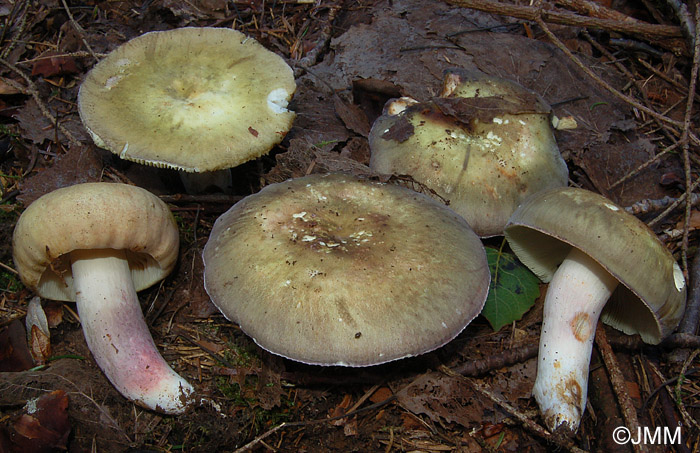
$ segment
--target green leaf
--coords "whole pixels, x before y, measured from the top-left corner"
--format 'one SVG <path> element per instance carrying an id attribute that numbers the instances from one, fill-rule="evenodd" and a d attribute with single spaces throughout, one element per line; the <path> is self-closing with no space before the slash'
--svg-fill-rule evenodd
<path id="1" fill-rule="evenodd" d="M 528 268 L 518 261 L 514 255 L 492 247 L 485 247 L 491 275 L 491 281 L 489 293 L 482 313 L 495 331 L 517 320 L 534 305 L 535 300 L 539 297 L 539 280 Z"/>

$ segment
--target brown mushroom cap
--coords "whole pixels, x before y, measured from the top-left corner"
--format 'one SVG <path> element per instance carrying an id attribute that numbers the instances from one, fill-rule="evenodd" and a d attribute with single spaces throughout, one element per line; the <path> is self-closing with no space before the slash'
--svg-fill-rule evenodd
<path id="1" fill-rule="evenodd" d="M 455 70 L 446 74 L 442 95 L 427 102 L 409 104 L 397 114 L 391 114 L 392 104 L 388 103 L 383 115 L 374 122 L 369 138 L 371 151 L 370 167 L 381 173 L 409 175 L 433 190 L 449 202 L 450 207 L 465 218 L 477 234 L 483 237 L 500 235 L 509 217 L 522 200 L 531 194 L 547 188 L 565 186 L 568 180 L 568 171 L 556 144 L 550 121 L 551 108 L 537 95 L 514 82 Z"/>
<path id="2" fill-rule="evenodd" d="M 559 188 L 541 192 L 530 197 L 514 212 L 505 229 L 505 236 L 518 258 L 547 283 L 573 246 L 595 260 L 621 283 L 613 294 L 600 317 L 603 321 L 628 334 L 639 333 L 646 343 L 656 344 L 672 332 L 679 322 L 685 308 L 686 293 L 684 276 L 672 255 L 645 224 L 603 196 L 578 188 Z"/>
<path id="3" fill-rule="evenodd" d="M 16 267 L 25 285 L 36 290 L 39 295 L 48 299 L 70 301 L 75 301 L 69 253 L 75 250 L 100 249 L 126 250 L 134 286 L 137 291 L 145 288 L 167 276 L 174 266 L 178 255 L 179 237 L 177 226 L 169 209 L 158 197 L 139 187 L 122 184 L 104 183 L 85 183 L 59 189 L 49 193 L 34 201 L 22 214 L 15 228 L 13 238 L 13 256 Z"/>
<path id="4" fill-rule="evenodd" d="M 305 363 L 325 365 L 368 366 L 428 352 L 449 342 L 481 311 L 487 294 L 490 278 L 483 245 L 464 220 L 443 205 L 423 195 L 398 186 L 363 181 L 351 176 L 330 174 L 309 176 L 271 185 L 237 203 L 217 220 L 204 250 L 205 286 L 214 303 L 228 319 L 235 322 L 262 347 L 276 354 Z"/>
<path id="5" fill-rule="evenodd" d="M 114 50 L 91 70 L 80 87 L 78 102 L 81 119 L 98 146 L 108 149 L 122 158 L 142 163 L 192 172 L 202 172 L 234 167 L 266 153 L 281 140 L 290 128 L 295 115 L 285 108 L 296 88 L 292 70 L 281 57 L 267 50 L 256 41 L 235 30 L 209 27 L 197 28 L 192 27 L 160 32 L 150 32 L 133 39 Z"/>

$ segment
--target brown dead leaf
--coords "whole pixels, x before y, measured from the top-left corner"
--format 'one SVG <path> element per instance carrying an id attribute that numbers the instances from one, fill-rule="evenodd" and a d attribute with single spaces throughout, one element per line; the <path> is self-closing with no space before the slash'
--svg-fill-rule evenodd
<path id="1" fill-rule="evenodd" d="M 280 182 L 290 178 L 299 177 L 314 173 L 327 173 L 331 172 L 351 174 L 361 177 L 377 176 L 369 167 L 351 158 L 332 151 L 327 151 L 320 149 L 304 140 L 292 139 L 287 152 L 276 155 L 277 165 L 264 177 L 267 183 Z"/>
<path id="2" fill-rule="evenodd" d="M 367 166 L 369 166 L 370 158 L 370 151 L 369 144 L 366 138 L 362 137 L 351 137 L 341 151 L 339 156 L 342 158 L 348 158 Z"/>
<path id="3" fill-rule="evenodd" d="M 21 193 L 17 198 L 26 205 L 45 194 L 60 188 L 82 183 L 99 181 L 102 169 L 102 163 L 92 146 L 71 146 L 66 153 L 55 158 L 51 167 L 41 169 L 34 175 L 24 179 L 20 185 Z"/>
<path id="4" fill-rule="evenodd" d="M 429 373 L 420 377 L 396 393 L 397 400 L 403 408 L 415 414 L 424 414 L 437 423 L 443 420 L 457 423 L 465 427 L 470 427 L 478 425 L 489 418 L 486 414 L 488 408 L 489 413 L 493 412 L 492 404 L 484 402 L 481 397 L 458 378 L 437 373 Z"/>
<path id="5" fill-rule="evenodd" d="M 29 344 L 30 352 L 36 365 L 42 365 L 46 363 L 51 354 L 51 348 L 50 337 L 43 332 L 41 330 L 37 325 L 32 325 L 31 330 Z"/>
<path id="6" fill-rule="evenodd" d="M 334 99 L 334 105 L 335 111 L 338 116 L 343 122 L 348 129 L 365 137 L 368 137 L 370 128 L 370 123 L 365 113 L 356 105 L 344 101 L 336 96 Z"/>
<path id="7" fill-rule="evenodd" d="M 338 417 L 344 415 L 352 403 L 352 396 L 349 394 L 345 394 L 342 401 L 336 407 L 331 410 L 329 414 L 329 418 Z M 346 419 L 339 419 L 332 422 L 335 426 L 340 426 L 346 423 Z"/>
<path id="8" fill-rule="evenodd" d="M 392 391 L 388 387 L 384 386 L 377 389 L 369 398 L 372 403 L 377 403 L 385 401 L 393 395 Z"/>
<path id="9" fill-rule="evenodd" d="M 348 421 L 344 424 L 343 431 L 345 436 L 357 436 L 358 434 L 358 427 L 357 420 L 354 416 L 351 420 L 346 420 Z"/>
<path id="10" fill-rule="evenodd" d="M 34 364 L 27 344 L 26 333 L 23 323 L 18 320 L 14 320 L 4 329 L 0 333 L 0 372 L 14 372 L 23 371 L 32 368 Z"/>
<path id="11" fill-rule="evenodd" d="M 62 75 L 67 75 L 76 74 L 80 72 L 78 67 L 74 58 L 69 56 L 63 56 L 43 55 L 41 59 L 37 60 L 32 67 L 32 76 L 42 76 L 46 78 Z"/>
<path id="12" fill-rule="evenodd" d="M 55 301 L 48 301 L 44 307 L 44 311 L 46 315 L 49 328 L 54 328 L 60 325 L 63 320 L 63 303 Z"/>
<path id="13" fill-rule="evenodd" d="M 401 424 L 403 430 L 407 431 L 424 430 L 428 429 L 421 422 L 416 419 L 416 416 L 411 413 L 405 412 L 401 414 L 402 426 Z"/>
<path id="14" fill-rule="evenodd" d="M 0 95 L 12 95 L 21 93 L 21 91 L 16 88 L 15 88 L 14 84 L 12 85 L 8 83 L 4 77 L 0 77 Z"/>
<path id="15" fill-rule="evenodd" d="M 667 191 L 659 184 L 665 167 L 672 161 L 668 160 L 650 166 L 622 184 L 611 190 L 609 187 L 623 177 L 653 157 L 655 153 L 655 145 L 645 138 L 638 137 L 634 132 L 612 132 L 605 143 L 599 142 L 580 150 L 573 155 L 574 162 L 583 169 L 593 185 L 593 189 L 621 205 L 626 206 L 643 199 L 658 199 L 673 193 Z M 621 123 L 616 123 L 614 129 L 619 130 Z"/>
<path id="16" fill-rule="evenodd" d="M 691 231 L 700 228 L 700 211 L 693 209 L 689 220 L 689 228 Z M 685 219 L 681 218 L 676 225 L 676 229 L 681 230 L 683 229 L 685 224 Z"/>
<path id="17" fill-rule="evenodd" d="M 12 115 L 17 120 L 22 131 L 22 137 L 30 140 L 37 145 L 43 144 L 45 142 L 55 142 L 57 137 L 60 143 L 68 143 L 69 141 L 43 113 L 34 99 L 30 99 Z M 61 125 L 73 135 L 79 141 L 91 142 L 77 114 L 72 114 L 60 118 Z M 50 112 L 54 112 L 58 109 L 64 109 L 63 105 L 54 104 L 46 106 Z"/>
<path id="18" fill-rule="evenodd" d="M 282 358 L 276 355 L 268 353 L 264 353 L 261 358 L 262 365 L 260 373 L 258 374 L 257 395 L 258 402 L 263 409 L 268 410 L 281 406 L 281 397 L 284 392 L 281 383 L 281 374 L 284 370 L 284 362 Z"/>
<path id="19" fill-rule="evenodd" d="M 21 451 L 27 453 L 51 452 L 57 449 L 66 450 L 67 442 L 71 429 L 70 423 L 68 419 L 68 395 L 62 390 L 57 390 L 42 396 L 37 399 L 28 401 L 25 407 L 25 412 L 16 419 L 10 428 L 13 447 L 12 451 Z"/>

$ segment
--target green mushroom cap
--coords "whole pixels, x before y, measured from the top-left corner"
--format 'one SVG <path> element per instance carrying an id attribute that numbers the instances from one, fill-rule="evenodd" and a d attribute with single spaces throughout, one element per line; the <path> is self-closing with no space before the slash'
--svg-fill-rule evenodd
<path id="1" fill-rule="evenodd" d="M 80 87 L 78 102 L 81 119 L 97 145 L 113 152 L 121 158 L 155 166 L 172 168 L 189 172 L 202 172 L 234 167 L 264 154 L 284 138 L 296 115 L 286 107 L 296 88 L 292 70 L 281 57 L 269 51 L 256 41 L 235 30 L 209 27 L 190 27 L 167 31 L 146 33 L 123 44 L 98 63 L 88 74 Z"/>
<path id="2" fill-rule="evenodd" d="M 235 322 L 263 348 L 284 357 L 311 364 L 354 366 L 373 365 L 421 354 L 440 347 L 458 335 L 483 308 L 490 279 L 484 248 L 479 239 L 462 218 L 443 205 L 421 194 L 398 186 L 364 181 L 351 176 L 331 174 L 309 176 L 271 185 L 237 203 L 217 220 L 203 252 L 206 289 L 214 303 L 228 319 Z"/>
<path id="3" fill-rule="evenodd" d="M 628 334 L 639 334 L 646 343 L 656 344 L 671 333 L 679 323 L 685 309 L 686 285 L 682 272 L 672 255 L 645 224 L 603 196 L 578 188 L 558 188 L 541 192 L 529 198 L 514 212 L 505 229 L 505 236 L 518 258 L 545 282 L 549 281 L 572 247 L 579 249 L 598 263 L 620 282 L 601 315 L 602 321 Z"/>
<path id="4" fill-rule="evenodd" d="M 551 127 L 551 108 L 537 95 L 514 82 L 460 70 L 452 70 L 446 74 L 441 95 L 426 102 L 408 102 L 404 99 L 388 103 L 383 114 L 374 123 L 369 137 L 371 152 L 370 166 L 379 173 L 409 175 L 449 202 L 449 206 L 465 218 L 477 234 L 483 237 L 501 235 L 506 222 L 519 203 L 532 193 L 553 187 L 565 186 L 568 180 L 568 170 L 558 150 Z"/>

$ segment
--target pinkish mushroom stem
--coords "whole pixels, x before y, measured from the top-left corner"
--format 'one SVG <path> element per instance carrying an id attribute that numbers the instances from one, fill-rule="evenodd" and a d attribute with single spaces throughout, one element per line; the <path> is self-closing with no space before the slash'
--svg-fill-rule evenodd
<path id="1" fill-rule="evenodd" d="M 604 306 L 619 282 L 616 278 L 590 257 L 573 247 L 552 278 L 545 298 L 542 330 L 540 339 L 537 374 L 533 392 L 549 430 L 564 429 L 572 433 L 577 430 L 586 405 L 587 387 L 590 360 L 597 322 Z"/>
<path id="2" fill-rule="evenodd" d="M 144 319 L 134 286 L 125 252 L 121 250 L 102 249 L 98 250 L 78 250 L 71 252 L 71 259 L 77 307 L 87 344 L 99 366 L 118 391 L 127 398 L 146 408 L 172 414 L 183 413 L 194 389 L 168 365 L 157 350 Z"/>

